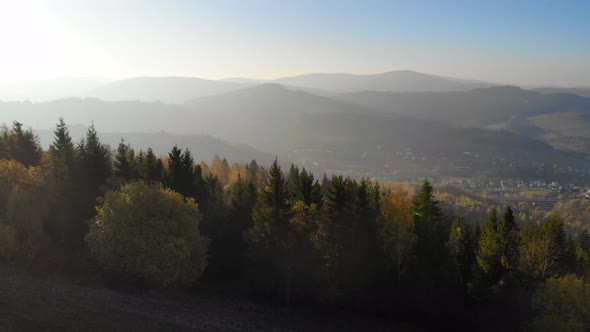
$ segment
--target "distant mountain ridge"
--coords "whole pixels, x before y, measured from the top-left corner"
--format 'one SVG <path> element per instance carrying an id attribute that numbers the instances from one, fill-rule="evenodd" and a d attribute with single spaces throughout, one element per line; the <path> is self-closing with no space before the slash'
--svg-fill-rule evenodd
<path id="1" fill-rule="evenodd" d="M 210 136 L 201 134 L 185 135 L 177 135 L 164 132 L 151 133 L 131 132 L 116 133 L 99 131 L 98 133 L 102 143 L 107 144 L 114 150 L 123 138 L 126 144 L 129 144 L 137 152 L 141 150 L 145 151 L 151 147 L 157 156 L 166 157 L 173 146 L 177 146 L 182 149 L 188 148 L 197 162 L 203 161 L 208 162 L 212 160 L 215 155 L 226 158 L 231 162 L 248 162 L 254 159 L 263 164 L 270 164 L 274 158 L 273 154 L 266 153 L 244 144 L 230 142 Z M 35 132 L 39 137 L 40 141 L 45 150 L 52 142 L 54 137 L 53 130 L 43 129 L 36 129 Z M 84 126 L 75 125 L 69 127 L 72 138 L 76 143 L 84 136 L 87 128 Z"/>
<path id="2" fill-rule="evenodd" d="M 435 93 L 431 92 L 402 93 L 371 91 L 350 93 L 338 95 L 336 99 L 397 114 L 422 118 L 467 126 L 483 127 L 508 122 L 517 117 L 570 111 L 590 111 L 590 99 L 576 95 L 566 94 L 543 94 L 513 86 L 495 86 L 465 91 Z"/>
<path id="3" fill-rule="evenodd" d="M 434 75 L 425 74 L 407 70 L 401 70 L 369 75 L 339 74 L 331 74 L 325 73 L 304 75 L 277 79 L 274 82 L 296 86 L 336 91 L 340 92 L 371 91 L 410 92 L 437 92 L 462 91 L 494 85 L 490 83 L 474 82 L 462 80 L 453 80 Z"/>
<path id="4" fill-rule="evenodd" d="M 59 116 L 63 116 L 66 122 L 73 125 L 94 123 L 98 131 L 120 133 L 131 140 L 137 132 L 143 132 L 141 140 L 153 145 L 169 141 L 165 145 L 172 145 L 173 141 L 163 134 L 158 136 L 162 130 L 178 137 L 206 135 L 264 152 L 261 158 L 266 158 L 270 155 L 307 165 L 320 174 L 328 170 L 382 170 L 385 164 L 424 175 L 434 171 L 432 162 L 454 169 L 464 161 L 466 152 L 482 156 L 474 162 L 488 169 L 495 158 L 545 163 L 562 161 L 569 164 L 585 161 L 577 155 L 557 150 L 545 143 L 517 132 L 469 127 L 422 118 L 396 114 L 392 112 L 287 88 L 279 84 L 262 84 L 214 96 L 198 98 L 183 106 L 132 101 L 107 102 L 96 99 L 68 99 L 44 103 L 0 103 L 0 112 L 6 120 L 17 120 L 35 128 L 53 128 Z M 520 101 L 519 95 L 538 94 L 534 92 L 509 88 L 493 88 Z M 447 93 L 409 93 L 413 95 L 427 94 L 442 95 L 468 92 Z M 416 160 L 402 159 L 409 151 Z M 210 144 L 195 139 L 195 146 Z M 491 100 L 484 91 L 473 91 Z M 386 93 L 381 94 L 409 95 L 406 93 Z M 114 137 L 115 144 L 121 138 Z"/>
<path id="5" fill-rule="evenodd" d="M 107 101 L 143 101 L 152 102 L 157 101 L 165 103 L 181 104 L 190 99 L 205 96 L 221 94 L 246 87 L 250 84 L 209 80 L 191 77 L 136 77 L 128 79 L 116 81 L 97 88 L 88 92 L 87 96 L 101 99 Z"/>
<path id="6" fill-rule="evenodd" d="M 101 80 L 68 78 L 47 80 L 14 82 L 0 82 L 0 101 L 25 101 L 42 102 L 61 98 L 80 97 L 98 98 L 107 101 L 137 101 L 181 104 L 199 98 L 222 94 L 257 85 L 269 83 L 280 84 L 290 89 L 309 92 L 323 96 L 333 96 L 337 94 L 371 91 L 388 92 L 457 92 L 502 85 L 479 80 L 458 78 L 429 74 L 408 70 L 399 70 L 375 74 L 315 73 L 272 79 L 253 79 L 242 77 L 236 77 L 217 80 L 212 80 L 194 77 L 170 76 L 140 76 L 108 82 Z M 590 88 L 575 88 L 541 87 L 533 90 L 542 93 L 567 93 L 590 97 Z"/>

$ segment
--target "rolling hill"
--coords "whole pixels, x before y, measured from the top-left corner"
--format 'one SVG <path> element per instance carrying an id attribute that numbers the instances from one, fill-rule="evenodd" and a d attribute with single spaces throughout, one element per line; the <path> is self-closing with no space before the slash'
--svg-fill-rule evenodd
<path id="1" fill-rule="evenodd" d="M 586 129 L 590 130 L 587 121 L 579 121 L 576 131 L 569 130 L 572 114 L 580 114 L 584 120 L 584 114 L 590 114 L 590 99 L 578 95 L 562 93 L 545 94 L 534 91 L 508 86 L 500 86 L 461 92 L 435 93 L 398 93 L 371 91 L 337 95 L 337 99 L 387 112 L 464 126 L 506 130 L 535 139 L 540 139 L 560 149 L 590 154 L 590 149 L 584 148 L 588 144 L 582 144 L 577 138 L 586 139 L 579 135 Z M 542 121 L 548 118 L 552 121 Z"/>
<path id="2" fill-rule="evenodd" d="M 89 92 L 86 96 L 108 101 L 159 101 L 165 103 L 181 104 L 190 99 L 205 96 L 220 94 L 239 89 L 248 85 L 245 83 L 238 83 L 223 81 L 218 81 L 189 77 L 138 77 L 116 81 L 97 88 Z"/>
<path id="3" fill-rule="evenodd" d="M 157 156 L 166 156 L 172 147 L 176 145 L 183 149 L 188 147 L 197 162 L 203 161 L 210 162 L 215 155 L 226 158 L 231 162 L 248 162 L 253 159 L 265 164 L 270 164 L 274 158 L 273 154 L 266 153 L 244 144 L 230 142 L 206 135 L 175 135 L 165 132 L 151 133 L 129 132 L 120 133 L 102 132 L 98 132 L 99 136 L 102 142 L 109 145 L 114 150 L 122 139 L 137 151 L 152 148 Z M 34 131 L 37 134 L 44 149 L 47 149 L 53 140 L 53 130 L 39 129 Z M 76 143 L 85 136 L 87 128 L 83 126 L 69 126 L 72 138 Z"/>
<path id="4" fill-rule="evenodd" d="M 494 84 L 479 82 L 462 80 L 458 80 L 406 70 L 400 70 L 371 75 L 335 74 L 320 73 L 281 78 L 273 81 L 277 83 L 310 88 L 342 92 L 375 91 L 408 92 L 432 92 L 461 91 L 490 86 Z"/>
<path id="5" fill-rule="evenodd" d="M 535 88 L 534 91 L 547 94 L 560 93 L 572 94 L 577 95 L 584 97 L 590 97 L 590 87 L 571 87 L 573 88 L 565 87 L 542 87 L 540 88 Z"/>
<path id="6" fill-rule="evenodd" d="M 61 78 L 57 79 L 33 80 L 0 82 L 0 101 L 21 101 L 42 102 L 56 99 L 82 96 L 94 89 L 105 84 L 105 82 L 97 79 L 79 78 Z"/>
<path id="7" fill-rule="evenodd" d="M 511 86 L 498 86 L 467 91 L 440 93 L 399 93 L 372 91 L 360 92 L 338 95 L 336 99 L 397 114 L 405 115 L 462 125 L 482 127 L 505 123 L 516 117 L 552 113 L 590 110 L 590 99 L 568 94 L 543 94 Z"/>
<path id="8" fill-rule="evenodd" d="M 586 163 L 581 156 L 560 151 L 540 141 L 512 132 L 469 127 L 392 113 L 304 92 L 291 90 L 277 84 L 264 84 L 218 95 L 196 99 L 184 106 L 141 102 L 106 102 L 95 99 L 70 99 L 44 103 L 0 103 L 0 110 L 6 119 L 15 119 L 37 128 L 52 128 L 60 115 L 69 123 L 87 125 L 92 120 L 99 132 L 116 132 L 112 145 L 126 134 L 132 144 L 134 135 L 124 133 L 139 132 L 152 133 L 137 140 L 140 147 L 166 142 L 166 149 L 176 141 L 156 134 L 162 131 L 178 135 L 209 135 L 227 141 L 240 143 L 283 159 L 313 165 L 314 171 L 383 170 L 384 165 L 427 175 L 442 167 L 447 170 L 468 167 L 487 169 L 491 167 L 502 168 L 496 161 L 517 161 L 525 165 L 533 161 L 549 163 L 562 162 L 570 164 L 579 162 Z M 181 141 L 180 145 L 190 145 Z"/>

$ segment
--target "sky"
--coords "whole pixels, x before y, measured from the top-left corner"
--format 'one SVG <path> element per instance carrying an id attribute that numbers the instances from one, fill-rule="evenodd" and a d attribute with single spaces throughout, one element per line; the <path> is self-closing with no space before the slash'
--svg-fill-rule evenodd
<path id="1" fill-rule="evenodd" d="M 215 79 L 238 77 L 268 79 L 317 72 L 339 72 L 367 74 L 404 69 L 447 76 L 523 85 L 590 86 L 590 1 L 479 1 L 427 1 L 267 0 L 204 1 L 192 0 L 70 0 L 0 0 L 0 81 L 79 77 L 117 79 L 138 76 L 187 76 Z"/>

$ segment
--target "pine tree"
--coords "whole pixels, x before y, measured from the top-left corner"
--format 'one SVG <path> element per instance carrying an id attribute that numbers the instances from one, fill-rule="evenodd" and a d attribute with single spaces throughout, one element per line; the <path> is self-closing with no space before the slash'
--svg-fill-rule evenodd
<path id="1" fill-rule="evenodd" d="M 54 176 L 63 180 L 72 180 L 74 170 L 75 154 L 74 145 L 70 136 L 68 127 L 61 116 L 54 132 L 54 140 L 49 148 L 49 152 L 53 165 Z"/>
<path id="2" fill-rule="evenodd" d="M 161 159 L 156 157 L 152 149 L 148 148 L 146 155 L 146 171 L 148 180 L 152 182 L 163 182 L 163 175 L 164 169 L 163 164 Z"/>
<path id="3" fill-rule="evenodd" d="M 575 243 L 566 236 L 564 224 L 560 217 L 556 212 L 551 212 L 541 227 L 541 232 L 555 241 L 557 251 L 556 254 L 558 257 L 555 268 L 553 270 L 554 274 L 564 275 L 575 271 L 576 260 Z"/>
<path id="4" fill-rule="evenodd" d="M 192 155 L 184 153 L 176 146 L 174 146 L 168 155 L 168 176 L 167 185 L 174 190 L 186 197 L 192 195 L 192 176 L 190 176 L 193 170 L 192 161 Z"/>
<path id="5" fill-rule="evenodd" d="M 444 216 L 438 202 L 433 195 L 433 187 L 428 181 L 424 181 L 420 191 L 414 198 L 412 206 L 414 213 L 414 229 L 417 239 L 415 250 L 419 263 L 426 274 L 432 273 L 442 265 L 447 256 L 447 249 L 446 242 L 448 238 L 448 228 L 445 223 Z"/>
<path id="6" fill-rule="evenodd" d="M 127 182 L 135 178 L 134 163 L 135 159 L 133 150 L 127 143 L 122 139 L 117 148 L 113 165 L 114 167 L 113 173 L 117 176 L 122 178 L 126 182 Z"/>
<path id="7" fill-rule="evenodd" d="M 451 231 L 450 235 L 449 244 L 452 256 L 454 257 L 455 261 L 458 266 L 462 276 L 463 282 L 467 283 L 472 281 L 474 264 L 476 263 L 476 247 L 478 243 L 475 240 L 476 237 L 474 227 L 467 222 L 463 216 L 455 219 L 451 227 Z"/>
<path id="8" fill-rule="evenodd" d="M 517 225 L 511 208 L 508 205 L 503 215 L 498 224 L 497 230 L 500 243 L 501 256 L 500 261 L 504 270 L 510 270 L 514 268 L 518 259 L 518 233 L 519 229 Z"/>
<path id="9" fill-rule="evenodd" d="M 75 206 L 78 199 L 76 189 L 76 185 L 77 175 L 74 145 L 70 136 L 67 126 L 61 117 L 54 133 L 54 140 L 49 149 L 49 153 L 52 166 L 52 172 L 55 182 L 53 201 L 51 202 L 50 213 L 46 227 L 48 232 L 56 243 L 66 248 L 79 242 L 79 227 L 80 220 L 77 220 L 76 210 Z"/>
<path id="10" fill-rule="evenodd" d="M 296 244 L 292 242 L 290 235 L 289 222 L 291 210 L 288 200 L 288 190 L 285 178 L 276 158 L 270 169 L 265 188 L 261 191 L 253 211 L 253 225 L 246 234 L 247 241 L 251 250 L 251 255 L 256 266 L 255 277 L 256 281 L 261 282 L 263 287 L 269 287 L 270 292 L 278 291 L 286 305 L 290 302 L 292 276 L 289 268 L 291 252 Z"/>
<path id="11" fill-rule="evenodd" d="M 149 183 L 149 181 L 147 169 L 147 157 L 146 153 L 142 150 L 141 149 L 135 158 L 134 162 L 135 168 L 134 166 L 135 176 L 139 179 L 140 179 Z"/>
<path id="12" fill-rule="evenodd" d="M 488 214 L 488 218 L 482 230 L 479 242 L 479 248 L 477 254 L 477 261 L 479 266 L 484 273 L 489 276 L 489 279 L 494 283 L 499 280 L 502 274 L 502 267 L 501 263 L 502 251 L 498 229 L 497 208 L 492 208 Z"/>
<path id="13" fill-rule="evenodd" d="M 18 161 L 27 167 L 39 165 L 42 155 L 42 151 L 39 145 L 38 137 L 30 130 L 23 130 L 21 123 L 15 121 L 8 137 L 8 146 L 10 158 Z"/>
<path id="14" fill-rule="evenodd" d="M 97 198 L 103 195 L 107 189 L 106 186 L 107 178 L 112 174 L 112 170 L 110 149 L 101 143 L 93 124 L 87 130 L 85 139 L 81 140 L 76 149 L 76 153 L 78 161 L 76 176 L 77 192 L 77 204 L 79 217 L 77 221 L 77 230 L 73 233 L 77 233 L 81 246 L 83 243 L 83 235 L 87 232 L 88 228 L 86 221 L 95 215 L 95 207 L 97 203 Z"/>
<path id="15" fill-rule="evenodd" d="M 229 210 L 227 218 L 222 218 L 222 229 L 218 234 L 217 241 L 213 243 L 211 262 L 212 262 L 211 268 L 216 270 L 220 273 L 222 277 L 241 277 L 245 267 L 244 262 L 246 260 L 247 244 L 244 238 L 244 233 L 252 227 L 252 214 L 256 201 L 256 189 L 253 181 L 246 181 L 239 177 L 238 180 L 231 184 L 229 202 L 228 206 Z"/>

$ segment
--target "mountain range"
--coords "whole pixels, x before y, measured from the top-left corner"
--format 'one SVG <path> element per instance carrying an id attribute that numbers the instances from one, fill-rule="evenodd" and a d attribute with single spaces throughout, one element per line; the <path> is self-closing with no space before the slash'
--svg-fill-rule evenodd
<path id="1" fill-rule="evenodd" d="M 0 102 L 0 113 L 5 122 L 17 120 L 40 131 L 43 142 L 47 142 L 49 131 L 61 115 L 71 126 L 88 126 L 91 122 L 112 146 L 123 137 L 138 148 L 154 147 L 159 154 L 165 154 L 173 144 L 191 148 L 206 161 L 217 151 L 232 161 L 271 160 L 273 156 L 307 165 L 318 171 L 361 172 L 373 174 L 396 168 L 420 174 L 464 172 L 471 175 L 478 169 L 505 170 L 506 165 L 553 164 L 557 163 L 589 167 L 586 157 L 590 152 L 590 98 L 567 91 L 527 90 L 512 86 L 496 86 L 483 82 L 459 80 L 405 71 L 373 75 L 317 74 L 280 79 L 269 82 L 235 79 L 213 81 L 191 78 L 166 77 L 138 78 L 113 82 L 93 89 L 90 98 L 69 98 L 43 102 Z"/>

